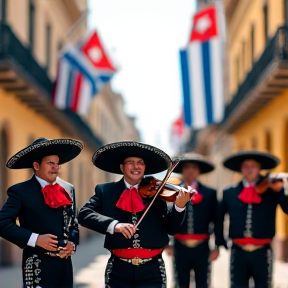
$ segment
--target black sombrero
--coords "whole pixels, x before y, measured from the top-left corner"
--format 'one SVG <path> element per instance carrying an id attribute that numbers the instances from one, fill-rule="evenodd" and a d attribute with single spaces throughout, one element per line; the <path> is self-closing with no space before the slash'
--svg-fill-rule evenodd
<path id="1" fill-rule="evenodd" d="M 77 140 L 71 139 L 54 139 L 38 138 L 28 146 L 18 152 L 9 159 L 6 164 L 6 167 L 12 169 L 18 169 L 33 168 L 33 162 L 40 161 L 43 157 L 51 155 L 57 155 L 59 158 L 59 164 L 63 164 L 71 160 L 81 153 L 80 152 L 83 148 L 83 143 Z"/>
<path id="2" fill-rule="evenodd" d="M 122 164 L 126 158 L 131 157 L 138 157 L 143 159 L 146 165 L 145 171 L 145 175 L 153 174 L 164 171 L 169 167 L 171 162 L 171 158 L 167 154 L 161 150 L 155 147 L 145 144 L 133 141 L 124 141 L 122 142 L 118 142 L 105 145 L 101 147 L 95 151 L 92 157 L 92 163 L 97 167 L 107 172 L 118 174 L 122 174 L 122 171 L 120 169 L 120 164 Z"/>
<path id="3" fill-rule="evenodd" d="M 245 151 L 240 151 L 231 155 L 224 160 L 223 163 L 224 166 L 229 169 L 236 172 L 241 172 L 241 165 L 244 160 L 252 159 L 256 161 L 261 164 L 261 169 L 267 170 L 275 168 L 280 162 L 280 159 L 270 153 L 257 151 L 253 150 L 243 150 Z"/>
<path id="4" fill-rule="evenodd" d="M 199 154 L 195 153 L 186 153 L 181 156 L 180 157 L 180 161 L 173 171 L 173 172 L 181 174 L 182 172 L 183 165 L 186 163 L 193 163 L 198 165 L 200 170 L 201 175 L 202 174 L 210 172 L 214 170 L 214 165 L 203 156 Z"/>

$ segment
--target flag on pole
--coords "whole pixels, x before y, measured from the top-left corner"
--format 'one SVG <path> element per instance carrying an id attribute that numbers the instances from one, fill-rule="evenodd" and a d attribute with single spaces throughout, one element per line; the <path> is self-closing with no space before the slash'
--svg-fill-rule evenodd
<path id="1" fill-rule="evenodd" d="M 54 90 L 53 103 L 58 109 L 69 109 L 80 114 L 86 113 L 93 97 L 101 90 L 106 83 L 110 81 L 116 71 L 104 48 L 96 31 L 89 34 L 90 35 L 74 46 L 69 44 L 64 50 L 59 61 L 57 77 Z"/>
<path id="2" fill-rule="evenodd" d="M 182 77 L 182 82 L 184 102 L 184 119 L 186 125 L 195 129 L 201 129 L 212 123 L 218 123 L 222 121 L 224 110 L 223 81 L 223 65 L 222 44 L 217 22 L 217 10 L 215 6 L 211 6 L 203 10 L 197 12 L 194 17 L 192 30 L 188 46 L 186 49 L 180 51 L 180 58 Z"/>

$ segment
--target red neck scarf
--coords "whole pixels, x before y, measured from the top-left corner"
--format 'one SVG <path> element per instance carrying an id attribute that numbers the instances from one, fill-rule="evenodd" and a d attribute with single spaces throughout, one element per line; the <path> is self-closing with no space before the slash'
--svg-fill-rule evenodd
<path id="1" fill-rule="evenodd" d="M 257 204 L 261 203 L 262 199 L 259 195 L 255 190 L 254 184 L 253 184 L 248 187 L 245 187 L 241 192 L 238 197 L 242 202 L 249 204 Z"/>
<path id="2" fill-rule="evenodd" d="M 203 199 L 203 195 L 198 192 L 195 193 L 195 195 L 194 193 L 190 199 L 193 205 L 194 203 L 194 205 L 197 204 L 201 203 Z M 189 186 L 193 189 L 197 190 L 198 188 L 198 184 L 196 183 L 195 185 L 195 182 L 193 186 L 193 184 L 191 185 L 187 185 L 187 187 Z"/>
<path id="3" fill-rule="evenodd" d="M 43 194 L 45 202 L 48 206 L 52 208 L 56 208 L 72 204 L 72 200 L 70 194 L 61 186 L 57 183 L 53 185 L 51 184 L 46 185 L 42 190 L 41 190 Z"/>
<path id="4" fill-rule="evenodd" d="M 138 190 L 134 187 L 132 187 L 129 189 L 124 190 L 119 199 L 116 205 L 116 207 L 117 207 L 125 211 L 134 213 L 139 212 L 145 209 L 145 206 L 141 197 L 138 192 Z"/>

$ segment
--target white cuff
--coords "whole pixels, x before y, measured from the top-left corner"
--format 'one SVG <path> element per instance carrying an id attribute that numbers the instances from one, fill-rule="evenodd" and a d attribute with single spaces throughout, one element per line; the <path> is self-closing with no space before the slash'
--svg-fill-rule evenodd
<path id="1" fill-rule="evenodd" d="M 175 204 L 175 210 L 178 212 L 183 212 L 185 210 L 186 206 L 183 208 L 176 207 L 178 206 Z"/>
<path id="2" fill-rule="evenodd" d="M 115 234 L 114 233 L 115 226 L 120 222 L 116 220 L 115 220 L 113 221 L 109 224 L 109 225 L 107 229 L 107 232 L 111 234 Z"/>
<path id="3" fill-rule="evenodd" d="M 35 247 L 36 245 L 36 244 L 39 234 L 33 233 L 32 233 L 27 244 L 28 246 Z"/>

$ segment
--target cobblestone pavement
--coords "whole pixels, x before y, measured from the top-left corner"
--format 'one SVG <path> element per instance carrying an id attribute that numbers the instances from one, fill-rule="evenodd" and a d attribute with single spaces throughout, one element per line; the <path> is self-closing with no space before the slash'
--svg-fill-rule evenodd
<path id="1" fill-rule="evenodd" d="M 103 288 L 104 282 L 103 277 L 107 260 L 109 257 L 108 251 L 103 248 L 103 243 L 104 237 L 97 235 L 80 245 L 77 252 L 73 257 L 73 262 L 75 274 L 75 288 Z M 212 288 L 229 288 L 229 253 L 225 250 L 221 250 L 219 258 L 212 264 Z M 21 271 L 20 267 L 12 267 L 8 268 L 0 268 L 0 288 L 21 288 Z M 288 263 L 274 262 L 274 288 L 288 288 Z M 174 288 L 172 263 L 171 258 L 164 253 L 163 257 L 166 265 L 168 283 L 167 288 Z"/>

